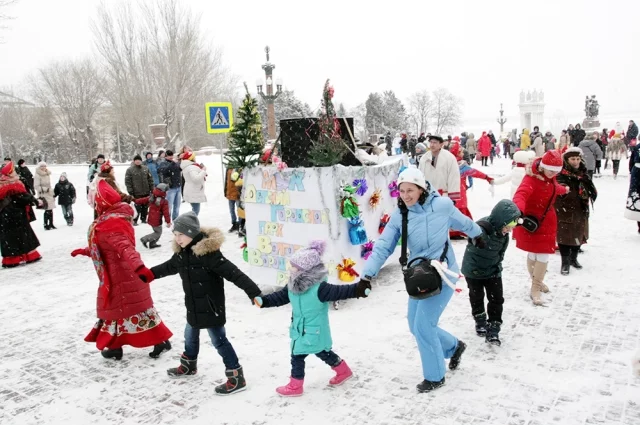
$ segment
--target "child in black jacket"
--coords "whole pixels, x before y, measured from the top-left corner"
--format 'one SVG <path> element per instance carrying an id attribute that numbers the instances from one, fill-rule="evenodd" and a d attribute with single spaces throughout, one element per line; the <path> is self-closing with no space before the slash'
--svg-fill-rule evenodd
<path id="1" fill-rule="evenodd" d="M 72 206 L 76 200 L 76 191 L 74 185 L 67 180 L 67 176 L 65 172 L 63 172 L 60 177 L 59 181 L 54 188 L 54 197 L 58 197 L 58 203 L 62 209 L 64 218 L 69 226 L 73 226 L 74 220 Z"/>
<path id="2" fill-rule="evenodd" d="M 219 229 L 201 229 L 196 213 L 189 212 L 178 217 L 174 223 L 174 254 L 170 260 L 151 269 L 152 276 L 146 276 L 149 282 L 155 278 L 161 278 L 171 275 L 180 274 L 185 294 L 185 303 L 187 311 L 187 324 L 185 330 L 185 350 L 181 357 L 179 367 L 166 370 L 170 377 L 179 377 L 195 375 L 197 371 L 197 359 L 199 351 L 199 336 L 201 328 L 207 330 L 214 346 L 222 358 L 226 368 L 227 382 L 214 388 L 217 395 L 227 395 L 244 390 L 246 386 L 243 370 L 233 347 L 227 338 L 224 326 L 226 322 L 225 307 L 224 278 L 233 283 L 245 292 L 251 300 L 261 294 L 259 287 L 232 263 L 225 258 L 219 250 L 225 238 Z"/>

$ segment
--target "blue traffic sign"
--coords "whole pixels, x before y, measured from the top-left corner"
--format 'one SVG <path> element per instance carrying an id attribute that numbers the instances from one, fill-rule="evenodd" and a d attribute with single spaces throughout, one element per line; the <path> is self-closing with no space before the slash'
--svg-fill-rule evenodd
<path id="1" fill-rule="evenodd" d="M 211 102 L 205 104 L 205 108 L 207 128 L 207 132 L 211 134 L 221 133 L 225 133 L 231 130 L 233 123 L 232 104 L 229 102 Z"/>

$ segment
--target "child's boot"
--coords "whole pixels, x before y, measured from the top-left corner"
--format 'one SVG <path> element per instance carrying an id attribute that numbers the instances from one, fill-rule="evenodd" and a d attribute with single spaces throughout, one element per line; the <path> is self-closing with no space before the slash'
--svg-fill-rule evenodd
<path id="1" fill-rule="evenodd" d="M 333 386 L 337 386 L 342 384 L 353 376 L 353 374 L 351 370 L 343 359 L 338 365 L 331 368 L 336 372 L 336 376 L 329 380 L 329 384 Z"/>
<path id="2" fill-rule="evenodd" d="M 445 383 L 445 379 L 443 376 L 442 380 L 438 381 L 431 381 L 425 380 L 416 387 L 419 393 L 426 393 L 434 390 L 444 385 Z"/>
<path id="3" fill-rule="evenodd" d="M 173 378 L 196 375 L 197 371 L 197 359 L 192 360 L 182 354 L 180 361 L 180 366 L 176 368 L 171 368 L 166 371 L 168 375 Z"/>
<path id="4" fill-rule="evenodd" d="M 486 335 L 487 331 L 486 326 L 487 328 L 487 316 L 485 312 L 473 316 L 475 317 L 474 318 L 475 322 L 475 329 L 478 336 L 483 337 Z"/>
<path id="5" fill-rule="evenodd" d="M 499 334 L 501 326 L 501 322 L 494 321 L 488 323 L 486 335 L 486 342 L 492 345 L 500 346 L 501 342 L 499 338 Z"/>
<path id="6" fill-rule="evenodd" d="M 291 377 L 290 381 L 287 385 L 276 388 L 276 392 L 282 396 L 289 397 L 301 396 L 303 393 L 303 389 L 304 379 L 298 379 Z"/>
<path id="7" fill-rule="evenodd" d="M 148 248 L 148 243 L 147 241 L 144 237 L 140 239 L 141 242 L 145 248 Z M 136 225 L 138 224 L 133 224 Z"/>
<path id="8" fill-rule="evenodd" d="M 161 247 L 162 246 L 155 241 L 153 241 L 149 243 L 149 249 L 153 249 Z"/>
<path id="9" fill-rule="evenodd" d="M 242 367 L 235 369 L 227 369 L 225 372 L 227 379 L 226 383 L 220 385 L 215 388 L 216 395 L 229 395 L 238 392 L 244 391 L 246 388 L 246 383 L 245 379 L 243 375 L 243 371 Z"/>

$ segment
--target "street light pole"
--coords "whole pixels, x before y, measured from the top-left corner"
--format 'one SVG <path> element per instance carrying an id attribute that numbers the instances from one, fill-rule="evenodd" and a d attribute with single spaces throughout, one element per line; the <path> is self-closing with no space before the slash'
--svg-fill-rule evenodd
<path id="1" fill-rule="evenodd" d="M 504 114 L 503 108 L 503 104 L 501 104 L 500 112 L 500 116 L 497 120 L 497 121 L 500 125 L 500 133 L 502 134 L 504 130 L 504 125 L 507 121 L 507 119 L 503 117 L 503 112 Z"/>
<path id="2" fill-rule="evenodd" d="M 268 138 L 272 140 L 276 139 L 275 118 L 275 101 L 282 91 L 282 82 L 280 78 L 276 82 L 276 92 L 273 91 L 273 76 L 272 72 L 275 67 L 275 65 L 269 62 L 269 56 L 270 50 L 269 46 L 265 46 L 265 50 L 267 62 L 261 66 L 265 72 L 266 94 L 264 93 L 262 88 L 263 84 L 261 80 L 256 80 L 257 89 L 258 93 L 267 105 L 267 126 Z"/>

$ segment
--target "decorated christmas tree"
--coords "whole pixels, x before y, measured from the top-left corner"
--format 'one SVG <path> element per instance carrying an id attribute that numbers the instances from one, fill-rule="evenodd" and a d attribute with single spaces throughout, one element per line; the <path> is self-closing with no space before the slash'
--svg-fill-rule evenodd
<path id="1" fill-rule="evenodd" d="M 245 84 L 246 95 L 241 106 L 237 112 L 236 119 L 234 126 L 230 133 L 229 148 L 225 156 L 225 162 L 228 167 L 238 170 L 257 165 L 263 149 L 263 141 L 261 120 L 258 108 L 258 102 L 249 93 L 246 83 Z"/>
<path id="2" fill-rule="evenodd" d="M 309 159 L 312 165 L 317 166 L 332 166 L 338 164 L 343 158 L 347 150 L 345 143 L 342 139 L 340 133 L 340 126 L 332 101 L 334 90 L 330 85 L 329 79 L 324 85 L 321 111 L 318 120 L 319 134 L 317 139 L 312 141 L 312 146 L 309 153 Z"/>

